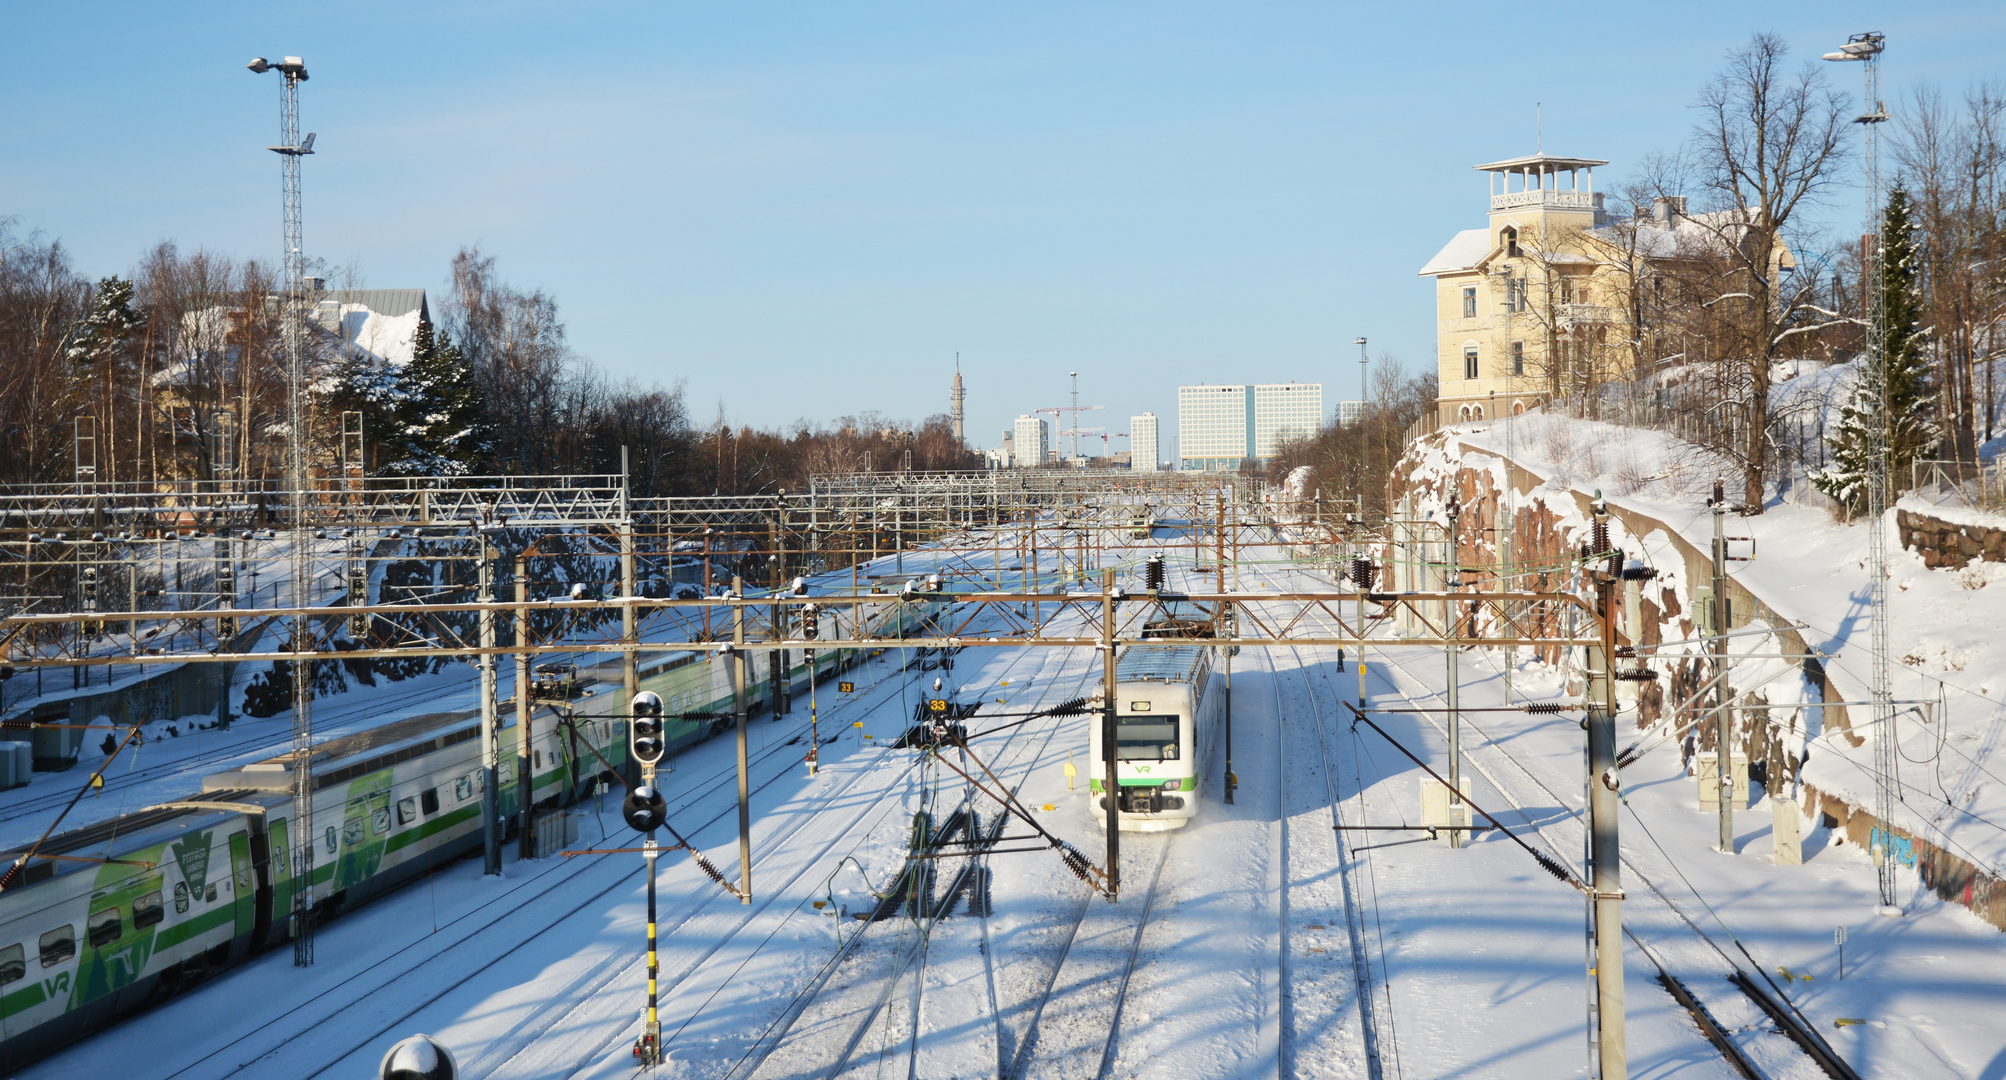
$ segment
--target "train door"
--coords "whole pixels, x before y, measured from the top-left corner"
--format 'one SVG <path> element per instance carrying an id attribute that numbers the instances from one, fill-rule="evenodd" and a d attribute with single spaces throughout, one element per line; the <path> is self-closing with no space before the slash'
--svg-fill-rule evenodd
<path id="1" fill-rule="evenodd" d="M 294 853 L 289 843 L 289 829 L 286 819 L 272 820 L 267 830 L 267 845 L 270 852 L 268 875 L 268 905 L 263 917 L 268 921 L 289 920 L 292 906 Z"/>
<path id="2" fill-rule="evenodd" d="M 229 835 L 228 842 L 232 872 L 231 885 L 236 937 L 245 938 L 252 934 L 256 923 L 256 891 L 248 832 L 238 831 Z"/>
<path id="3" fill-rule="evenodd" d="M 255 948 L 260 946 L 268 936 L 271 926 L 274 871 L 268 837 L 262 818 L 250 818 L 251 832 L 249 839 L 249 852 L 254 889 L 252 894 L 253 914 L 252 934 Z"/>

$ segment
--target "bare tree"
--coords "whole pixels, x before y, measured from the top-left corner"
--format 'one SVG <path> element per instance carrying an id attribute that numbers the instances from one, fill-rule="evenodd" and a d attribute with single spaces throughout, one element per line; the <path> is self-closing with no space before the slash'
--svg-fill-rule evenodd
<path id="1" fill-rule="evenodd" d="M 1977 443 L 1993 438 L 1998 422 L 1992 360 L 1998 347 L 1992 331 L 2000 316 L 2001 283 L 2006 281 L 2006 224 L 2002 224 L 2002 174 L 2006 174 L 2006 146 L 2002 146 L 2002 120 L 2006 118 L 2006 91 L 1988 83 L 1966 93 L 1961 112 L 1936 88 L 1925 83 L 1913 89 L 1898 118 L 1894 151 L 1914 200 L 1922 247 L 1922 284 L 1925 307 L 1925 348 L 1939 375 L 1939 417 L 1955 457 L 1975 459 Z"/>
<path id="2" fill-rule="evenodd" d="M 1713 237 L 1712 250 L 1721 260 L 1702 308 L 1716 315 L 1707 324 L 1716 363 L 1723 366 L 1722 390 L 1741 412 L 1734 452 L 1743 472 L 1743 503 L 1755 512 L 1762 506 L 1770 462 L 1772 364 L 1796 335 L 1839 316 L 1805 307 L 1806 291 L 1787 287 L 1779 278 L 1791 260 L 1788 241 L 1798 210 L 1816 200 L 1832 183 L 1845 151 L 1849 127 L 1845 98 L 1827 87 L 1822 70 L 1808 65 L 1793 76 L 1782 71 L 1788 48 L 1779 36 L 1759 33 L 1728 56 L 1726 66 L 1703 89 L 1697 107 L 1702 116 L 1687 146 L 1680 171 L 1709 204 L 1691 220 Z M 1677 190 L 1659 190 L 1660 197 L 1678 197 Z"/>

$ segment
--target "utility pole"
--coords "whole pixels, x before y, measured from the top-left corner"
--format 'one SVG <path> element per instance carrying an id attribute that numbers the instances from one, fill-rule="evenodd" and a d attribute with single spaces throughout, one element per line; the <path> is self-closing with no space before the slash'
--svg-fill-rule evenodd
<path id="1" fill-rule="evenodd" d="M 531 754 L 530 657 L 528 650 L 530 631 L 527 604 L 526 552 L 516 556 L 514 564 L 517 607 L 515 617 L 515 709 L 517 721 L 517 780 L 519 827 L 519 859 L 534 858 L 533 815 L 533 771 Z"/>
<path id="2" fill-rule="evenodd" d="M 1599 1080 L 1627 1080 L 1621 901 L 1623 897 L 1618 832 L 1618 817 L 1621 780 L 1616 761 L 1613 679 L 1615 582 L 1604 572 L 1591 572 L 1598 614 L 1600 644 L 1587 647 L 1587 750 L 1590 778 L 1590 818 L 1598 1040 Z"/>
<path id="3" fill-rule="evenodd" d="M 1224 803 L 1234 804 L 1237 780 L 1232 763 L 1232 649 L 1231 645 L 1224 647 L 1223 666 L 1223 727 L 1225 746 L 1224 773 Z M 1226 590 L 1226 503 L 1223 490 L 1215 492 L 1216 524 L 1216 563 L 1217 591 L 1223 595 Z M 1233 619 L 1230 602 L 1222 600 L 1215 615 L 1215 635 L 1233 636 Z"/>
<path id="4" fill-rule="evenodd" d="M 482 774 L 481 796 L 484 843 L 484 875 L 497 876 L 502 872 L 498 791 L 499 726 L 494 646 L 496 642 L 494 611 L 484 606 L 478 614 L 479 642 L 482 651 L 479 658 L 481 708 Z M 481 556 L 478 565 L 478 601 L 485 605 L 494 603 L 493 570 L 498 553 L 480 537 Z"/>
<path id="5" fill-rule="evenodd" d="M 1459 648 L 1453 639 L 1459 636 L 1458 614 L 1454 599 L 1444 600 L 1443 626 L 1449 641 L 1446 647 L 1448 750 L 1448 804 L 1451 808 L 1449 842 L 1451 848 L 1461 848 L 1464 833 L 1455 828 L 1468 813 L 1462 809 L 1460 759 Z M 1457 591 L 1460 583 L 1459 544 L 1460 501 L 1453 495 L 1446 505 L 1448 538 L 1444 566 L 1443 590 L 1451 595 Z"/>
<path id="6" fill-rule="evenodd" d="M 746 641 L 742 578 L 735 575 L 732 580 L 733 644 L 731 659 L 735 717 L 739 839 L 741 870 L 741 904 L 750 904 L 752 895 L 749 801 L 748 719 L 749 714 L 748 679 L 744 646 Z"/>
<path id="7" fill-rule="evenodd" d="M 1717 851 L 1735 854 L 1732 798 L 1734 786 L 1731 766 L 1732 722 L 1730 704 L 1732 696 L 1728 681 L 1725 636 L 1731 625 L 1731 609 L 1727 591 L 1725 517 L 1727 508 L 1722 480 L 1715 480 L 1711 510 L 1713 525 L 1711 586 L 1713 595 L 1708 646 L 1714 683 L 1716 754 L 1716 788 L 1719 822 Z"/>
<path id="8" fill-rule="evenodd" d="M 301 57 L 285 57 L 276 66 L 260 56 L 247 65 L 255 74 L 277 69 L 281 75 L 281 145 L 268 148 L 281 156 L 283 167 L 284 266 L 282 328 L 287 356 L 288 478 L 292 503 L 291 584 L 294 606 L 308 606 L 312 578 L 308 526 L 310 507 L 306 434 L 308 390 L 302 324 L 305 316 L 301 157 L 312 153 L 313 135 L 299 139 L 298 86 L 309 78 Z M 311 663 L 292 663 L 292 825 L 295 853 L 293 904 L 294 965 L 304 967 L 314 963 L 313 864 L 314 848 L 312 804 L 315 789 L 312 764 Z M 298 614 L 289 621 L 294 652 L 313 652 L 311 619 Z"/>
<path id="9" fill-rule="evenodd" d="M 631 702 L 639 691 L 637 670 L 638 612 L 632 601 L 638 596 L 635 559 L 635 535 L 629 500 L 630 484 L 630 449 L 623 444 L 621 450 L 621 488 L 622 518 L 619 529 L 621 580 L 621 595 L 629 601 L 622 606 L 622 641 L 626 646 L 622 654 L 622 671 L 625 696 Z"/>
<path id="10" fill-rule="evenodd" d="M 1113 571 L 1104 571 L 1102 597 L 1103 632 L 1100 647 L 1104 661 L 1102 734 L 1103 752 L 1103 795 L 1106 801 L 1106 853 L 1109 896 L 1111 900 L 1119 896 L 1119 842 L 1120 794 L 1116 686 L 1115 621 L 1113 591 L 1115 575 Z"/>
<path id="11" fill-rule="evenodd" d="M 621 609 L 623 651 L 622 656 L 622 672 L 625 695 L 630 701 L 639 692 L 637 664 L 637 609 L 632 601 L 638 596 L 635 560 L 635 536 L 633 519 L 625 517 L 620 524 L 619 532 L 621 567 L 621 594 L 627 601 Z"/>

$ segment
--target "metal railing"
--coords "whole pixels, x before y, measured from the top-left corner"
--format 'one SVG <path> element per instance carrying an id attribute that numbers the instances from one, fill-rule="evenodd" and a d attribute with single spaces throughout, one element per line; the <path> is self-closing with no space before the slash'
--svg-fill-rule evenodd
<path id="1" fill-rule="evenodd" d="M 2006 510 L 2006 466 L 1998 461 L 1988 463 L 1972 461 L 1940 459 L 1919 459 L 1910 464 L 1907 494 L 1926 501 L 1933 506 L 1956 505 L 1985 510 Z"/>

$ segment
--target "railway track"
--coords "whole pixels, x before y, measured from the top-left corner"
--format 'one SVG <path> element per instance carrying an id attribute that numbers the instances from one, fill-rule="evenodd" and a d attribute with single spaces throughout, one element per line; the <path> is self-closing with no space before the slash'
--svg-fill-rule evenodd
<path id="1" fill-rule="evenodd" d="M 1335 703 L 1324 709 L 1320 690 L 1329 691 L 1334 700 L 1342 698 L 1319 673 L 1313 676 L 1298 647 L 1288 647 L 1311 707 L 1318 760 L 1324 781 L 1324 793 L 1331 822 L 1331 840 L 1337 865 L 1359 1038 L 1364 1067 L 1368 1080 L 1383 1080 L 1388 1062 L 1393 1062 L 1397 1073 L 1397 1037 L 1393 1036 L 1390 986 L 1373 977 L 1365 913 L 1358 894 L 1356 858 L 1344 836 L 1343 799 L 1338 770 L 1332 760 L 1329 733 L 1325 731 L 1324 718 L 1336 718 L 1343 712 Z M 1382 1011 L 1388 1029 L 1383 1035 L 1379 1029 Z M 1382 990 L 1385 998 L 1383 1008 L 1379 1003 Z"/>
<path id="2" fill-rule="evenodd" d="M 1806 1061 L 1834 1080 L 1858 1080 L 1857 1074 L 1838 1056 L 1736 941 L 1734 950 L 1744 952 L 1747 968 L 1733 959 L 1728 950 L 1674 904 L 1663 888 L 1627 854 L 1622 864 L 1627 877 L 1644 885 L 1650 895 L 1721 962 L 1708 976 L 1734 985 L 1746 1000 L 1693 991 L 1702 982 L 1690 964 L 1680 964 L 1643 940 L 1630 925 L 1625 933 L 1656 970 L 1656 979 L 1693 1018 L 1695 1025 L 1737 1073 L 1752 1080 L 1766 1080 L 1781 1062 Z M 1524 802 L 1477 753 L 1494 754 L 1527 780 L 1583 830 L 1583 812 L 1528 767 L 1465 714 L 1461 725 L 1482 742 L 1465 747 L 1465 758 L 1511 806 L 1563 866 L 1570 858 L 1525 809 Z M 1780 1036 L 1790 1044 L 1765 1047 L 1737 1042 L 1732 1036 L 1750 1033 Z M 1385 654 L 1382 662 L 1400 670 L 1412 682 L 1421 682 L 1401 661 Z M 1447 730 L 1428 712 L 1414 713 L 1446 740 Z M 1423 703 L 1389 678 L 1385 683 L 1414 706 Z M 1633 904 L 1643 896 L 1632 892 Z"/>
<path id="3" fill-rule="evenodd" d="M 877 1056 L 898 1052 L 910 1058 L 918 1049 L 913 1037 L 923 1005 L 919 991 L 927 972 L 926 961 L 935 921 L 905 918 L 860 924 L 836 955 L 826 961 L 726 1074 L 730 1076 L 839 1076 L 853 1065 L 872 1028 L 881 1020 L 904 1031 L 901 1037 L 886 1036 Z M 1065 724 L 1065 718 L 1053 718 L 1040 730 L 1021 731 L 1011 739 L 1017 748 L 990 766 L 1016 790 Z M 1069 658 L 1038 696 L 1037 707 L 1053 704 L 1055 687 L 1060 700 L 1077 695 L 1071 680 L 1091 675 L 1088 665 L 1069 675 Z M 906 987 L 909 1005 L 902 1019 L 892 1012 L 899 987 Z M 1003 672 L 1009 675 L 1034 650 L 1023 650 Z M 897 932 L 895 940 L 886 941 L 887 930 Z M 906 1045 L 902 1052 L 892 1049 L 898 1042 Z"/>

